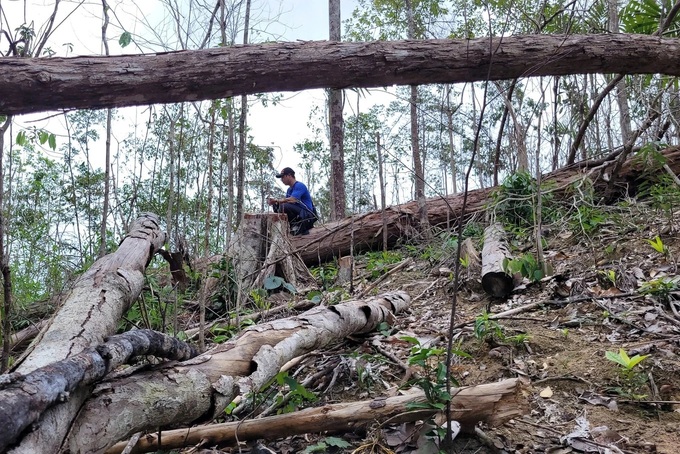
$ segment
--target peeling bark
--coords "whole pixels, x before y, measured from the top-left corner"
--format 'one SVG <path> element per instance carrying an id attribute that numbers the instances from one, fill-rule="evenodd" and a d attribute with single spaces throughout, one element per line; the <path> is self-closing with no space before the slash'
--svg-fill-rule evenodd
<path id="1" fill-rule="evenodd" d="M 99 385 L 74 422 L 65 449 L 72 453 L 99 453 L 139 431 L 155 430 L 159 427 L 200 422 L 218 416 L 237 395 L 259 390 L 270 379 L 277 374 L 282 366 L 293 358 L 322 347 L 352 334 L 367 332 L 376 328 L 381 322 L 390 320 L 409 304 L 410 298 L 404 292 L 396 292 L 362 301 L 353 301 L 328 307 L 317 307 L 297 316 L 250 327 L 236 339 L 220 345 L 198 357 L 160 370 L 139 374 Z M 43 452 L 55 452 L 52 448 Z"/>
<path id="2" fill-rule="evenodd" d="M 16 369 L 18 373 L 25 375 L 41 367 L 79 353 L 91 346 L 103 343 L 105 338 L 116 331 L 118 321 L 141 292 L 144 280 L 144 270 L 156 252 L 165 243 L 165 234 L 160 230 L 158 216 L 146 212 L 135 221 L 117 251 L 99 259 L 75 282 L 73 287 L 66 295 L 63 304 L 47 327 L 40 335 L 34 349 Z M 89 386 L 75 390 L 67 402 L 46 411 L 39 421 L 40 429 L 28 434 L 12 452 L 19 453 L 57 452 L 69 428 L 70 422 L 90 392 Z"/>
<path id="3" fill-rule="evenodd" d="M 70 393 L 79 387 L 94 384 L 120 365 L 126 364 L 131 358 L 143 355 L 151 355 L 174 360 L 185 360 L 196 356 L 198 352 L 186 343 L 160 333 L 149 330 L 136 330 L 112 337 L 104 344 L 93 348 L 88 348 L 78 354 L 57 362 L 44 366 L 25 375 L 17 373 L 0 376 L 0 427 L 4 427 L 0 434 L 0 452 L 17 439 L 22 431 L 39 418 L 42 413 L 55 404 L 67 400 Z"/>

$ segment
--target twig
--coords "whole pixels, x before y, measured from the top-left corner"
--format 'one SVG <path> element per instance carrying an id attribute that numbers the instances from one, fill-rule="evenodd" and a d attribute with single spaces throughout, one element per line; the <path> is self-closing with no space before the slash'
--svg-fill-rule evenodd
<path id="1" fill-rule="evenodd" d="M 384 274 L 370 285 L 368 286 L 357 295 L 357 298 L 362 298 L 368 294 L 372 290 L 390 276 L 412 263 L 412 259 L 408 258 L 397 265 Z"/>

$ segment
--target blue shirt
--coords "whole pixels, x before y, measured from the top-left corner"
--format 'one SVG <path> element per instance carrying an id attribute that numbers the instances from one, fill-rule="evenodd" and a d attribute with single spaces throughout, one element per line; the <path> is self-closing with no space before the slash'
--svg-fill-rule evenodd
<path id="1" fill-rule="evenodd" d="M 301 182 L 297 181 L 292 185 L 288 188 L 286 193 L 286 197 L 293 197 L 304 204 L 309 211 L 305 213 L 307 217 L 314 212 L 314 207 L 310 193 L 305 184 Z"/>

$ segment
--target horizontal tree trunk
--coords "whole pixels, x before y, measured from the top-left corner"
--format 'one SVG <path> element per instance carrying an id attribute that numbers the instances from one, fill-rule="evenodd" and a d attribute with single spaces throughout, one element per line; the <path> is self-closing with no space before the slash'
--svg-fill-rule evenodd
<path id="1" fill-rule="evenodd" d="M 104 383 L 95 390 L 91 399 L 86 402 L 73 424 L 64 448 L 73 453 L 102 453 L 117 442 L 141 431 L 150 431 L 173 425 L 194 423 L 198 420 L 212 419 L 222 413 L 226 407 L 236 396 L 259 391 L 265 383 L 275 376 L 286 362 L 303 354 L 325 346 L 349 335 L 373 330 L 382 322 L 392 320 L 395 314 L 405 309 L 411 300 L 405 292 L 395 292 L 361 301 L 352 301 L 327 307 L 317 307 L 296 316 L 249 327 L 238 338 L 218 346 L 194 359 L 156 371 L 138 374 L 125 378 Z M 39 452 L 56 452 L 54 448 Z"/>
<path id="2" fill-rule="evenodd" d="M 355 251 L 375 249 L 382 247 L 382 239 L 383 219 L 380 211 L 375 211 L 324 224 L 317 224 L 308 235 L 292 237 L 292 244 L 303 260 L 308 266 L 317 265 L 337 257 L 349 254 L 351 242 L 353 237 Z M 598 177 L 608 172 L 614 164 L 616 156 L 612 155 L 609 159 L 581 163 L 547 174 L 541 179 L 545 182 L 551 182 L 556 189 L 556 194 L 564 193 L 571 183 L 583 178 L 590 178 L 595 184 L 596 192 L 604 193 L 607 183 Z M 389 247 L 399 239 L 410 236 L 416 231 L 418 224 L 418 203 L 413 201 L 404 204 L 388 207 L 386 211 Z M 429 225 L 448 228 L 455 225 L 462 209 L 463 193 L 427 199 Z M 632 157 L 627 160 L 619 175 L 624 190 L 630 190 L 629 184 L 634 185 L 645 165 Z M 484 210 L 489 202 L 488 198 L 494 187 L 469 191 L 466 210 L 467 215 Z M 666 159 L 669 167 L 676 173 L 680 173 L 680 147 L 671 147 L 661 152 Z"/>
<path id="3" fill-rule="evenodd" d="M 26 375 L 16 373 L 0 376 L 0 425 L 3 429 L 0 433 L 0 452 L 4 451 L 8 445 L 16 440 L 22 431 L 39 418 L 46 409 L 57 403 L 68 399 L 70 393 L 79 387 L 93 384 L 101 380 L 114 369 L 128 362 L 131 358 L 143 355 L 149 355 L 176 360 L 185 360 L 196 356 L 198 352 L 187 344 L 164 334 L 149 330 L 134 330 L 110 338 L 107 342 L 100 346 L 88 348 L 77 354 L 35 370 Z"/>
<path id="4" fill-rule="evenodd" d="M 395 397 L 374 399 L 369 401 L 334 404 L 271 417 L 161 432 L 160 437 L 154 433 L 141 438 L 130 453 L 141 453 L 175 449 L 192 446 L 227 446 L 239 441 L 262 439 L 270 440 L 304 433 L 337 432 L 351 432 L 365 429 L 372 424 L 387 422 L 396 424 L 431 418 L 438 413 L 432 409 L 413 409 L 408 405 L 428 403 L 427 399 L 422 391 Z M 518 379 L 508 379 L 501 382 L 467 387 L 452 390 L 451 419 L 458 421 L 463 430 L 472 430 L 477 423 L 482 422 L 492 426 L 500 425 L 512 418 L 522 416 L 523 407 L 518 396 L 520 385 Z M 125 442 L 112 446 L 105 454 L 119 454 L 127 446 Z"/>
<path id="5" fill-rule="evenodd" d="M 296 91 L 315 88 L 383 87 L 393 85 L 411 85 L 509 79 L 524 77 L 585 73 L 662 74 L 680 76 L 680 40 L 644 35 L 618 34 L 592 35 L 532 35 L 473 39 L 352 42 L 317 41 L 233 46 L 213 49 L 111 57 L 27 58 L 10 57 L 0 59 L 0 114 L 20 114 L 65 108 L 103 108 L 224 98 L 238 95 L 282 91 Z"/>

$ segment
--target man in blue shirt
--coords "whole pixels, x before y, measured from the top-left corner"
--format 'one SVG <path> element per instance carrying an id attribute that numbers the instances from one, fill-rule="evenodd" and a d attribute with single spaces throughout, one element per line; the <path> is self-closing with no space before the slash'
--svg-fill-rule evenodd
<path id="1" fill-rule="evenodd" d="M 269 197 L 267 201 L 269 205 L 273 206 L 275 212 L 287 214 L 293 235 L 304 235 L 309 233 L 309 230 L 317 220 L 317 215 L 309 192 L 305 184 L 296 180 L 294 170 L 289 167 L 285 167 L 275 176 L 288 186 L 285 198 L 279 199 Z"/>

